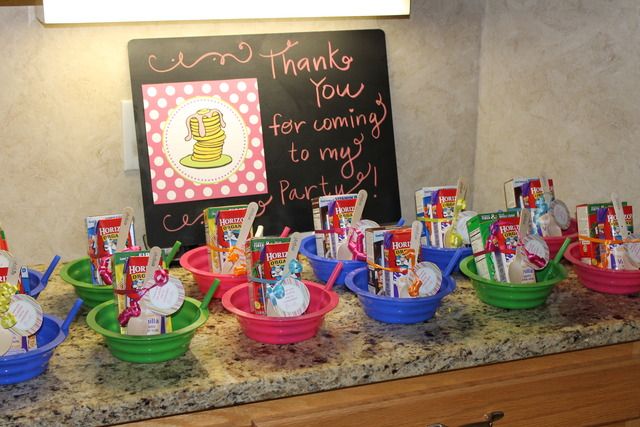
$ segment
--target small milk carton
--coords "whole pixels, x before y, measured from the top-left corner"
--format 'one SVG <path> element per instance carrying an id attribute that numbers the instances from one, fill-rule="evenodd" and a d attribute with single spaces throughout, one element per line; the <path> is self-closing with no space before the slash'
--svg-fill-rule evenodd
<path id="1" fill-rule="evenodd" d="M 398 280 L 408 272 L 415 264 L 415 255 L 410 248 L 411 238 L 411 227 L 404 227 L 400 228 L 387 230 L 384 232 L 383 245 L 384 266 L 390 269 L 384 271 L 384 294 L 393 297 L 399 297 L 398 284 Z"/>
<path id="2" fill-rule="evenodd" d="M 89 247 L 88 252 L 91 263 L 91 274 L 92 282 L 97 285 L 103 285 L 105 284 L 99 272 L 101 264 L 105 264 L 108 269 L 112 271 L 111 261 L 111 257 L 116 251 L 118 236 L 123 216 L 119 214 L 86 217 L 85 222 L 87 231 Z M 135 245 L 135 234 L 133 222 L 132 222 L 125 247 L 130 247 Z"/>
<path id="3" fill-rule="evenodd" d="M 602 244 L 603 247 L 600 252 L 601 260 L 601 267 L 616 270 L 624 270 L 625 268 L 623 252 L 621 247 L 622 245 L 618 243 L 612 243 L 610 244 Z M 615 211 L 613 207 L 606 208 L 606 215 L 603 227 L 603 238 L 606 240 L 623 240 Z M 627 205 L 623 207 L 623 212 L 625 224 L 624 225 L 627 229 L 629 234 L 633 234 L 633 213 L 632 206 Z"/>
<path id="4" fill-rule="evenodd" d="M 233 206 L 210 207 L 204 209 L 203 213 L 204 219 L 205 233 L 209 256 L 209 266 L 212 272 L 220 272 L 229 254 L 229 249 L 235 245 L 239 235 L 247 209 L 247 205 L 231 205 Z M 245 253 L 239 253 L 241 263 Z"/>
<path id="5" fill-rule="evenodd" d="M 266 298 L 271 284 L 251 279 L 278 280 L 287 270 L 288 266 L 284 266 L 290 241 L 290 237 L 255 237 L 247 240 L 246 245 L 247 269 L 250 283 L 249 290 L 249 298 L 252 312 L 256 314 L 266 314 Z"/>
<path id="6" fill-rule="evenodd" d="M 595 266 L 601 265 L 601 258 L 600 254 L 601 248 L 600 244 L 588 239 L 598 239 L 604 237 L 604 218 L 600 223 L 601 227 L 598 226 L 598 211 L 605 212 L 609 207 L 613 207 L 611 203 L 596 203 L 592 204 L 581 204 L 576 207 L 576 216 L 580 246 L 580 257 L 581 261 L 587 264 Z"/>
<path id="7" fill-rule="evenodd" d="M 347 228 L 351 226 L 351 221 L 354 212 L 357 199 L 357 194 L 344 194 L 342 195 L 335 195 L 323 196 L 312 199 L 312 206 L 316 243 L 317 255 L 323 257 L 336 259 L 338 245 L 344 243 L 347 235 Z"/>
<path id="8" fill-rule="evenodd" d="M 147 266 L 149 259 L 149 251 L 132 251 L 128 252 L 119 252 L 113 255 L 113 278 L 115 297 L 119 314 L 127 308 L 131 306 L 131 302 L 139 296 L 141 291 L 145 288 L 145 281 Z M 139 318 L 146 321 L 143 333 L 132 333 L 127 326 L 120 328 L 122 334 L 148 335 L 155 335 L 172 332 L 171 318 L 167 316 L 163 316 L 152 312 L 146 308 L 144 300 L 139 301 L 141 312 Z"/>
<path id="9" fill-rule="evenodd" d="M 367 258 L 368 278 L 368 289 L 370 293 L 377 295 L 384 295 L 384 290 L 383 276 L 384 270 L 378 267 L 385 267 L 383 248 L 384 232 L 390 228 L 388 227 L 374 227 L 366 229 L 364 233 L 365 237 L 365 249 Z"/>
<path id="10" fill-rule="evenodd" d="M 479 214 L 468 221 L 467 226 L 478 274 L 483 277 L 492 280 L 503 282 L 508 282 L 508 267 L 515 256 L 515 251 L 518 241 L 519 215 L 514 211 Z"/>

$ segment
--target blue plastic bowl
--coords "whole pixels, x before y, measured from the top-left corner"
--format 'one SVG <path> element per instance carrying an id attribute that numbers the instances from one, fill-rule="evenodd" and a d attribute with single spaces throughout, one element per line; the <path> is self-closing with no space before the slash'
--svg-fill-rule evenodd
<path id="1" fill-rule="evenodd" d="M 327 282 L 339 260 L 325 258 L 317 255 L 315 236 L 312 235 L 305 238 L 302 241 L 300 249 L 300 253 L 308 258 L 315 275 L 320 281 Z M 342 271 L 334 284 L 340 285 L 344 284 L 347 274 L 359 268 L 366 267 L 366 263 L 362 261 L 346 260 L 342 260 L 343 266 Z"/>
<path id="2" fill-rule="evenodd" d="M 459 248 L 443 248 L 421 245 L 421 261 L 426 261 L 434 263 L 443 271 L 445 270 L 450 260 Z M 462 254 L 460 258 L 460 261 L 473 253 L 471 247 L 462 247 Z M 459 263 L 454 269 L 453 272 L 459 272 Z"/>
<path id="3" fill-rule="evenodd" d="M 396 298 L 372 294 L 368 290 L 368 273 L 366 267 L 352 271 L 346 276 L 346 286 L 356 294 L 366 314 L 375 320 L 386 323 L 411 324 L 425 321 L 433 317 L 443 298 L 455 290 L 456 282 L 451 276 L 443 277 L 443 285 L 437 294 L 429 297 L 407 298 Z"/>
<path id="4" fill-rule="evenodd" d="M 79 298 L 69 312 L 64 322 L 54 316 L 45 314 L 41 328 L 36 334 L 37 348 L 22 354 L 0 357 L 0 385 L 14 384 L 28 380 L 41 374 L 45 371 L 56 347 L 63 342 L 69 332 L 69 327 L 82 305 L 82 300 Z"/>

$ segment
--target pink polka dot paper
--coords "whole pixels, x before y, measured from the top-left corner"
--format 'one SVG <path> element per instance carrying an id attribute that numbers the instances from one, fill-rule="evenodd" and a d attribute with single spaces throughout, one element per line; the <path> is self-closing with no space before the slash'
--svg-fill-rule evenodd
<path id="1" fill-rule="evenodd" d="M 261 122 L 258 85 L 255 78 L 227 80 L 149 84 L 142 86 L 146 133 L 154 205 L 162 204 L 262 194 L 268 193 Z M 193 153 L 195 141 L 188 139 L 187 117 L 202 109 L 216 109 L 223 116 L 225 137 L 222 154 L 231 160 L 223 166 L 195 167 L 180 161 Z"/>

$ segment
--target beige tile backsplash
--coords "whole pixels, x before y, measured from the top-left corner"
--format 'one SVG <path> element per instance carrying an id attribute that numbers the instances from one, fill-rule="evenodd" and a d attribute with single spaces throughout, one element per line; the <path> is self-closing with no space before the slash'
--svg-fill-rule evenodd
<path id="1" fill-rule="evenodd" d="M 514 175 L 546 173 L 556 179 L 558 195 L 572 207 L 578 202 L 602 200 L 615 188 L 632 203 L 640 197 L 637 138 L 639 133 L 640 93 L 640 13 L 636 1 L 585 2 L 460 0 L 413 1 L 411 18 L 312 20 L 291 21 L 116 24 L 45 27 L 30 18 L 28 7 L 0 7 L 0 154 L 2 161 L 0 220 L 7 232 L 13 254 L 30 263 L 47 262 L 55 253 L 68 260 L 85 255 L 84 216 L 117 211 L 126 205 L 136 209 L 138 235 L 143 235 L 142 207 L 138 172 L 123 172 L 120 101 L 131 98 L 126 42 L 138 38 L 380 28 L 386 33 L 402 211 L 406 219 L 414 219 L 413 191 L 422 185 L 452 183 L 461 174 L 473 181 L 473 203 L 478 210 L 503 209 L 502 182 Z"/>

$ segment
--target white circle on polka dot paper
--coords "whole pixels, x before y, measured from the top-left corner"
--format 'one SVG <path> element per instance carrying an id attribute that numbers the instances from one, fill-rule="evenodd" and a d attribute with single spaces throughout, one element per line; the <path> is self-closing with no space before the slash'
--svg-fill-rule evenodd
<path id="1" fill-rule="evenodd" d="M 166 122 L 164 121 L 160 123 L 160 129 L 163 130 L 164 130 Z"/>
<path id="2" fill-rule="evenodd" d="M 257 108 L 258 113 L 259 112 L 261 111 L 260 106 L 261 105 L 257 105 L 256 110 Z"/>
<path id="3" fill-rule="evenodd" d="M 164 159 L 160 156 L 158 156 L 154 158 L 154 164 L 157 166 L 162 166 L 164 163 Z"/>
<path id="4" fill-rule="evenodd" d="M 267 170 L 263 171 L 263 178 L 266 179 L 267 177 L 266 171 Z"/>
<path id="5" fill-rule="evenodd" d="M 152 156 L 154 152 L 154 150 L 152 146 L 148 146 L 148 152 L 149 156 Z"/>
<path id="6" fill-rule="evenodd" d="M 195 196 L 195 193 L 193 189 L 189 189 L 185 190 L 185 194 L 184 192 L 186 198 L 191 199 Z"/>
<path id="7" fill-rule="evenodd" d="M 255 160 L 253 163 L 253 168 L 257 170 L 262 169 L 263 165 L 263 162 L 260 160 Z"/>
<path id="8" fill-rule="evenodd" d="M 152 141 L 156 143 L 158 143 L 160 142 L 162 138 L 160 133 L 153 133 L 152 136 Z"/>
<path id="9" fill-rule="evenodd" d="M 160 98 L 157 103 L 158 107 L 162 108 L 166 108 L 167 104 L 167 100 L 164 98 Z"/>
<path id="10" fill-rule="evenodd" d="M 251 115 L 249 118 L 249 122 L 252 124 L 257 124 L 259 120 L 258 116 L 256 115 Z"/>
<path id="11" fill-rule="evenodd" d="M 233 174 L 235 175 L 230 176 L 228 180 L 232 183 L 236 183 L 238 181 L 238 177 L 237 174 Z"/>
<path id="12" fill-rule="evenodd" d="M 145 110 L 148 108 L 149 108 L 149 102 L 145 99 L 143 102 L 143 106 Z"/>
<path id="13" fill-rule="evenodd" d="M 247 95 L 247 100 L 252 103 L 256 101 L 257 97 L 256 93 L 254 92 L 249 92 Z"/>
<path id="14" fill-rule="evenodd" d="M 147 122 L 145 122 L 145 131 L 148 132 L 151 130 L 151 124 Z"/>
<path id="15" fill-rule="evenodd" d="M 206 197 L 210 197 L 213 193 L 213 191 L 211 187 L 205 187 L 203 190 L 203 195 Z"/>
<path id="16" fill-rule="evenodd" d="M 171 200 L 175 200 L 176 196 L 176 195 L 175 191 L 171 190 L 166 193 L 167 199 Z"/>
<path id="17" fill-rule="evenodd" d="M 202 92 L 208 94 L 212 91 L 212 86 L 210 84 L 206 83 L 207 84 L 202 85 Z"/>
<path id="18" fill-rule="evenodd" d="M 238 191 L 243 194 L 247 192 L 248 188 L 246 184 L 243 183 L 238 186 Z"/>
<path id="19" fill-rule="evenodd" d="M 246 114 L 249 110 L 249 108 L 247 104 L 241 104 L 238 109 L 241 113 Z"/>
<path id="20" fill-rule="evenodd" d="M 260 146 L 261 142 L 260 138 L 256 137 L 255 137 L 251 139 L 251 145 L 256 148 Z"/>
<path id="21" fill-rule="evenodd" d="M 248 181 L 253 181 L 255 179 L 255 175 L 254 172 L 250 171 L 245 175 L 245 176 Z"/>
<path id="22" fill-rule="evenodd" d="M 220 183 L 236 172 L 244 160 L 245 153 L 249 143 L 249 139 L 246 133 L 247 126 L 242 115 L 230 104 L 222 100 L 211 97 L 195 96 L 172 110 L 173 114 L 169 117 L 163 134 L 162 143 L 163 152 L 168 161 L 178 174 L 187 181 L 208 184 Z M 225 137 L 222 148 L 223 154 L 230 159 L 229 163 L 221 165 L 208 165 L 204 164 L 199 168 L 190 163 L 196 142 L 192 135 L 186 142 L 185 138 L 188 134 L 186 123 L 187 119 L 201 109 L 218 110 L 224 119 L 225 125 Z"/>
<path id="23" fill-rule="evenodd" d="M 165 177 L 169 178 L 173 177 L 174 173 L 174 171 L 173 169 L 169 167 L 170 168 L 166 168 L 164 172 Z"/>
<path id="24" fill-rule="evenodd" d="M 166 182 L 163 180 L 161 179 L 156 181 L 156 185 L 158 189 L 163 190 L 166 188 Z"/>
<path id="25" fill-rule="evenodd" d="M 229 98 L 230 101 L 235 104 L 236 103 L 239 101 L 239 96 L 235 93 L 234 93 L 230 95 Z"/>
<path id="26" fill-rule="evenodd" d="M 152 193 L 153 199 L 154 200 L 152 201 L 157 202 L 158 198 L 158 194 L 154 192 Z"/>
<path id="27" fill-rule="evenodd" d="M 152 86 L 147 89 L 147 95 L 150 97 L 155 97 L 157 93 L 157 89 L 154 87 Z"/>
<path id="28" fill-rule="evenodd" d="M 247 150 L 246 156 L 244 156 L 248 159 L 252 158 L 253 156 L 253 151 L 251 150 Z"/>
<path id="29" fill-rule="evenodd" d="M 150 175 L 153 180 L 156 176 L 156 174 L 155 170 L 151 169 L 150 171 Z"/>
<path id="30" fill-rule="evenodd" d="M 180 97 L 176 98 L 176 105 L 178 105 L 178 106 L 184 103 L 185 99 L 183 97 Z"/>
<path id="31" fill-rule="evenodd" d="M 265 186 L 263 182 L 258 182 L 256 185 L 256 190 L 261 192 L 265 190 Z"/>
<path id="32" fill-rule="evenodd" d="M 223 185 L 220 190 L 223 195 L 228 195 L 230 192 L 230 187 L 226 185 Z"/>
<path id="33" fill-rule="evenodd" d="M 229 85 L 226 83 L 221 83 L 219 87 L 220 91 L 224 93 L 228 92 L 229 90 Z"/>
<path id="34" fill-rule="evenodd" d="M 239 91 L 245 91 L 247 87 L 246 83 L 244 81 L 240 81 L 236 86 Z"/>
<path id="35" fill-rule="evenodd" d="M 176 178 L 174 182 L 174 183 L 177 188 L 181 188 L 183 187 L 185 183 L 183 179 L 181 178 Z"/>
<path id="36" fill-rule="evenodd" d="M 260 134 L 264 134 L 263 133 L 261 125 L 258 130 Z"/>
<path id="37" fill-rule="evenodd" d="M 193 93 L 194 89 L 192 85 L 185 85 L 184 89 L 184 93 L 188 95 L 194 94 Z"/>
<path id="38" fill-rule="evenodd" d="M 166 87 L 165 90 L 166 95 L 171 96 L 175 95 L 176 91 L 175 87 L 170 85 Z"/>
<path id="39" fill-rule="evenodd" d="M 242 164 L 238 170 L 240 171 L 244 171 L 245 169 L 245 163 L 242 163 Z"/>
<path id="40" fill-rule="evenodd" d="M 158 111 L 154 109 L 149 112 L 149 117 L 153 120 L 157 120 L 159 117 L 159 113 Z"/>

